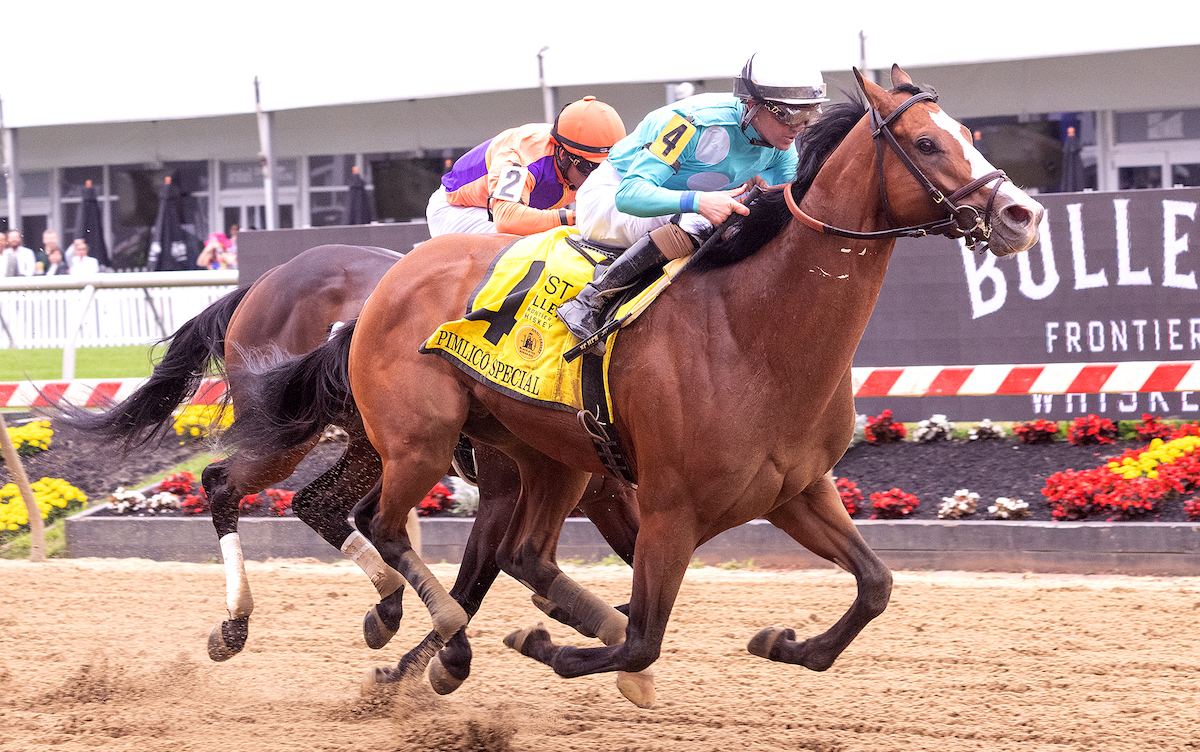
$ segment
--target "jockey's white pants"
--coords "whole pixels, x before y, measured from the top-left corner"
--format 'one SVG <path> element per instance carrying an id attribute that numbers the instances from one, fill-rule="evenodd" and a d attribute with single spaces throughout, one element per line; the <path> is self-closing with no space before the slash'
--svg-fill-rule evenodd
<path id="1" fill-rule="evenodd" d="M 430 197 L 427 207 L 427 220 L 430 237 L 454 233 L 496 233 L 493 222 L 489 220 L 487 209 L 480 207 L 463 207 L 451 205 L 447 202 L 444 188 L 439 187 Z"/>
<path id="2" fill-rule="evenodd" d="M 576 195 L 576 222 L 581 234 L 588 240 L 606 245 L 627 248 L 649 232 L 670 222 L 671 216 L 640 217 L 622 212 L 615 207 L 615 196 L 623 176 L 606 160 L 588 177 Z M 700 214 L 684 214 L 680 221 L 680 226 L 694 236 L 712 226 Z"/>

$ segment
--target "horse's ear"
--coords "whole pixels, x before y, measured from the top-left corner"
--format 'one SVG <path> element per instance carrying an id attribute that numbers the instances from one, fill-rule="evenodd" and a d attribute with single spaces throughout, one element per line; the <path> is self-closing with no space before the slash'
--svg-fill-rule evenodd
<path id="1" fill-rule="evenodd" d="M 886 91 L 876 83 L 864 77 L 857 67 L 853 67 L 853 71 L 860 88 L 872 106 L 878 109 L 886 99 Z"/>
<path id="2" fill-rule="evenodd" d="M 912 85 L 912 81 L 909 75 L 898 66 L 898 64 L 893 64 L 891 71 L 891 80 L 894 89 L 906 85 Z"/>

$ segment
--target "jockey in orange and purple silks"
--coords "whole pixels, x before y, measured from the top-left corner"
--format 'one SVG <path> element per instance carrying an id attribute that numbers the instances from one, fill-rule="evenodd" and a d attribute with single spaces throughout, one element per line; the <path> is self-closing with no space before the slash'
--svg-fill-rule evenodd
<path id="1" fill-rule="evenodd" d="M 431 236 L 457 232 L 480 233 L 497 232 L 527 235 L 565 225 L 575 225 L 575 212 L 566 207 L 574 202 L 577 189 L 597 166 L 606 159 L 610 148 L 626 134 L 623 123 L 614 109 L 590 96 L 565 106 L 553 124 L 530 124 L 507 130 L 463 155 L 442 179 L 442 185 L 431 197 L 426 212 Z"/>

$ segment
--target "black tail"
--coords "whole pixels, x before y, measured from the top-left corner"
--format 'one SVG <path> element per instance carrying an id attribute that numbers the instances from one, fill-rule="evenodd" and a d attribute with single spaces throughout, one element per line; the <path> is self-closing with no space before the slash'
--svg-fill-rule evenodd
<path id="1" fill-rule="evenodd" d="M 165 355 L 155 366 L 149 380 L 130 396 L 107 411 L 94 413 L 78 407 L 62 405 L 58 420 L 88 432 L 100 440 L 120 443 L 127 450 L 140 446 L 161 435 L 172 426 L 174 410 L 195 392 L 210 369 L 223 370 L 225 334 L 233 313 L 250 288 L 244 287 L 229 293 L 182 326 L 175 334 L 161 341 L 169 343 Z"/>
<path id="2" fill-rule="evenodd" d="M 272 457 L 301 444 L 323 431 L 330 424 L 345 425 L 357 420 L 358 413 L 351 393 L 348 368 L 348 356 L 356 320 L 339 329 L 329 341 L 307 354 L 260 367 L 250 366 L 249 370 L 256 377 L 240 397 L 245 401 L 236 406 L 236 418 L 221 440 L 235 447 L 239 454 L 252 458 Z"/>

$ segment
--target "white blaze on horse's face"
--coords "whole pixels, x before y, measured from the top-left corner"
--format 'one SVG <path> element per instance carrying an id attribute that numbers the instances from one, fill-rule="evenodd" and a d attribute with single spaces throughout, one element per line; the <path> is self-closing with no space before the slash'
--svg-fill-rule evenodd
<path id="1" fill-rule="evenodd" d="M 991 246 L 997 256 L 1026 250 L 1038 241 L 1038 229 L 1045 209 L 1011 181 L 1005 180 L 1001 184 L 994 208 L 993 224 L 995 237 Z M 963 126 L 938 108 L 931 117 L 932 121 L 960 145 L 971 169 L 971 180 L 976 179 L 996 169 L 965 136 Z M 980 190 L 989 191 L 996 183 L 992 182 Z M 952 191 L 953 187 L 946 187 Z"/>

